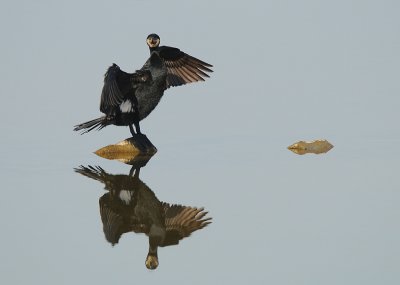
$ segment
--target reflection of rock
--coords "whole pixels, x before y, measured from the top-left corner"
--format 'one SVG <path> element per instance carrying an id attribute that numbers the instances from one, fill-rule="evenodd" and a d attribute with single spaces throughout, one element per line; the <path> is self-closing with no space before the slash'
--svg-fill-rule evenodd
<path id="1" fill-rule="evenodd" d="M 138 134 L 130 138 L 124 140 L 116 144 L 107 146 L 97 150 L 95 153 L 99 156 L 107 159 L 114 160 L 118 160 L 125 163 L 132 165 L 138 161 L 148 161 L 152 155 L 153 155 L 157 152 L 156 148 L 144 134 Z"/>
<path id="2" fill-rule="evenodd" d="M 297 154 L 302 155 L 307 153 L 311 153 L 318 154 L 329 152 L 328 151 L 333 148 L 333 145 L 326 140 L 317 140 L 313 141 L 309 141 L 311 142 L 304 141 L 300 141 L 293 144 L 288 147 L 288 149 Z"/>
<path id="3" fill-rule="evenodd" d="M 149 269 L 156 269 L 159 263 L 158 256 L 158 247 L 177 245 L 179 241 L 191 235 L 193 232 L 203 228 L 211 223 L 211 217 L 206 217 L 207 213 L 201 208 L 178 205 L 174 205 L 159 201 L 152 190 L 138 178 L 140 169 L 133 166 L 129 175 L 113 175 L 108 173 L 100 167 L 85 166 L 80 166 L 74 170 L 85 176 L 104 183 L 105 187 L 109 192 L 105 194 L 99 199 L 101 220 L 103 224 L 103 230 L 107 241 L 114 245 L 118 243 L 122 235 L 129 232 L 142 233 L 146 234 L 149 239 L 149 249 L 146 261 L 146 267 Z"/>

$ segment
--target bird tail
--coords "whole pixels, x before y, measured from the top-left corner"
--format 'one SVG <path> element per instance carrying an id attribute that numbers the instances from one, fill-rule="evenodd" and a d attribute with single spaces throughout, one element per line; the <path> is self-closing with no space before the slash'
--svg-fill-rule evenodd
<path id="1" fill-rule="evenodd" d="M 74 131 L 82 131 L 81 134 L 84 134 L 94 129 L 100 130 L 110 124 L 112 124 L 113 118 L 110 116 L 104 116 L 99 118 L 77 125 L 74 127 Z"/>

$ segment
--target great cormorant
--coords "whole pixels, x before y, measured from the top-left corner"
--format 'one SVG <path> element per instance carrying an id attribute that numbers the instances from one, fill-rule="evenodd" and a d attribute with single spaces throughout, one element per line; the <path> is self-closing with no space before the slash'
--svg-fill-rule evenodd
<path id="1" fill-rule="evenodd" d="M 100 118 L 77 125 L 74 129 L 76 131 L 83 130 L 82 134 L 88 132 L 96 128 L 99 130 L 108 125 L 129 126 L 132 135 L 135 135 L 134 125 L 137 133 L 141 134 L 139 122 L 148 116 L 157 105 L 166 89 L 172 86 L 178 86 L 199 81 L 204 81 L 204 77 L 210 77 L 206 72 L 213 72 L 210 68 L 212 65 L 191 56 L 181 51 L 177 48 L 165 46 L 159 46 L 160 42 L 159 36 L 155 34 L 150 34 L 146 40 L 150 50 L 150 57 L 141 69 L 132 74 L 127 73 L 123 71 L 115 64 L 110 67 L 105 74 L 104 85 L 101 96 L 100 111 L 107 115 Z"/>

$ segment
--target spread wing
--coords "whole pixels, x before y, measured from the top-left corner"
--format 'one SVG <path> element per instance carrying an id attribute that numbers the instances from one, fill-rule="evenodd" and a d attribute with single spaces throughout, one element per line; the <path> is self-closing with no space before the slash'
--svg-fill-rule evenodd
<path id="1" fill-rule="evenodd" d="M 167 77 L 166 88 L 173 86 L 178 86 L 194 82 L 200 81 L 204 81 L 204 78 L 210 76 L 206 73 L 214 72 L 210 69 L 212 65 L 200 60 L 185 53 L 176 48 L 165 46 L 161 46 L 159 50 L 160 57 L 164 60 L 167 70 Z"/>
<path id="2" fill-rule="evenodd" d="M 199 208 L 183 206 L 179 205 L 171 205 L 163 202 L 162 205 L 164 209 L 165 216 L 166 234 L 165 238 L 161 246 L 166 246 L 178 244 L 180 240 L 186 237 L 190 236 L 191 233 L 195 231 L 203 228 L 211 223 L 211 217 L 204 217 L 208 214 L 206 213 L 203 208 Z"/>
<path id="3" fill-rule="evenodd" d="M 100 111 L 106 114 L 108 114 L 112 112 L 114 108 L 119 106 L 123 101 L 127 95 L 134 95 L 135 88 L 137 84 L 144 83 L 151 81 L 151 75 L 150 71 L 146 70 L 141 70 L 134 73 L 128 73 L 121 70 L 118 65 L 114 64 L 109 67 L 104 77 L 104 84 L 101 95 Z"/>

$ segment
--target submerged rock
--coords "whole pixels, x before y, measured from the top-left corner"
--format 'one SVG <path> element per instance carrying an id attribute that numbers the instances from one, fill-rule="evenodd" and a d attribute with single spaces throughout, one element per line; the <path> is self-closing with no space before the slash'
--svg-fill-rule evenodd
<path id="1" fill-rule="evenodd" d="M 288 149 L 297 154 L 302 155 L 309 153 L 319 154 L 328 152 L 329 150 L 333 148 L 333 145 L 326 140 L 316 140 L 312 141 L 300 141 L 293 144 L 288 147 Z"/>

